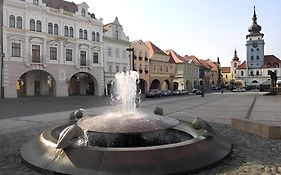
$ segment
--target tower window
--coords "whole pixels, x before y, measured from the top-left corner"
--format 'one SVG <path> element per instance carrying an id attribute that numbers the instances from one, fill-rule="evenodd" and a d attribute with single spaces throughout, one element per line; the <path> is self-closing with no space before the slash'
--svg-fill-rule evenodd
<path id="1" fill-rule="evenodd" d="M 241 71 L 241 76 L 244 76 L 244 71 Z"/>
<path id="2" fill-rule="evenodd" d="M 84 18 L 86 16 L 86 12 L 85 9 L 82 9 L 81 14 Z"/>
<path id="3" fill-rule="evenodd" d="M 256 59 L 259 60 L 259 56 L 256 56 Z"/>
<path id="4" fill-rule="evenodd" d="M 254 60 L 254 56 L 251 56 L 251 60 Z"/>

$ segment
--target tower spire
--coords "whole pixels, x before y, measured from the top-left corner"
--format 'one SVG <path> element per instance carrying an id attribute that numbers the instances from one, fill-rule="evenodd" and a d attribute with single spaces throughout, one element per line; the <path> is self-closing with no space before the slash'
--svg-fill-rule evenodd
<path id="1" fill-rule="evenodd" d="M 254 12 L 252 20 L 253 20 L 253 24 L 257 24 L 257 18 L 255 9 L 255 5 L 254 8 Z"/>

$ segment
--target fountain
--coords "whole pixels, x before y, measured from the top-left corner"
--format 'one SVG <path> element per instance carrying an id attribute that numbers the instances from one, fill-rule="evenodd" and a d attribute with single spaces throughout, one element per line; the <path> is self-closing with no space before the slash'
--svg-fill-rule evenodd
<path id="1" fill-rule="evenodd" d="M 70 119 L 66 124 L 54 127 L 41 133 L 40 135 L 25 143 L 21 149 L 21 155 L 24 161 L 33 167 L 45 173 L 71 174 L 88 175 L 142 175 L 183 174 L 196 171 L 213 165 L 221 160 L 229 154 L 231 150 L 231 144 L 218 137 L 213 129 L 204 121 L 197 118 L 192 123 L 141 111 L 136 109 L 136 97 L 138 73 L 131 71 L 126 73 L 120 73 L 116 74 L 116 92 L 114 100 L 117 107 L 115 111 L 95 116 L 86 115 L 85 111 L 81 109 L 76 111 L 71 114 Z"/>

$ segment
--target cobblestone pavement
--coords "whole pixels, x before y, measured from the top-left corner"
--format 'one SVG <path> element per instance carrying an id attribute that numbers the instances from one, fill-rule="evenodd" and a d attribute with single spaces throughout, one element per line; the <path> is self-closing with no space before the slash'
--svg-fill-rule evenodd
<path id="1" fill-rule="evenodd" d="M 253 135 L 245 133 L 232 129 L 226 125 L 222 124 L 216 124 L 212 123 L 212 125 L 218 134 L 222 136 L 233 144 L 233 150 L 230 156 L 213 168 L 201 171 L 193 174 L 200 175 L 224 174 L 231 175 L 273 175 L 281 174 L 281 140 L 266 139 Z M 21 160 L 19 152 L 22 145 L 28 140 L 39 134 L 42 131 L 50 126 L 45 125 L 35 128 L 31 128 L 7 134 L 0 134 L 0 175 L 37 175 L 41 174 L 27 167 Z"/>

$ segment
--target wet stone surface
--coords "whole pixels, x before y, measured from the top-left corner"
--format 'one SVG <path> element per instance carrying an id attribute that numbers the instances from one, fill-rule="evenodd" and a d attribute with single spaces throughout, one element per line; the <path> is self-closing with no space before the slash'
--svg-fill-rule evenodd
<path id="1" fill-rule="evenodd" d="M 220 124 L 211 124 L 218 134 L 233 144 L 233 151 L 228 157 L 213 168 L 192 174 L 201 175 L 219 174 L 236 175 L 281 175 L 281 140 L 266 139 L 261 137 L 241 132 L 230 128 L 226 125 Z M 39 126 L 41 127 L 27 129 L 7 134 L 0 134 L 0 174 L 27 175 L 38 175 L 43 173 L 41 172 L 37 172 L 31 169 L 22 162 L 19 152 L 22 145 L 28 140 L 39 134 L 42 131 L 50 126 Z"/>

